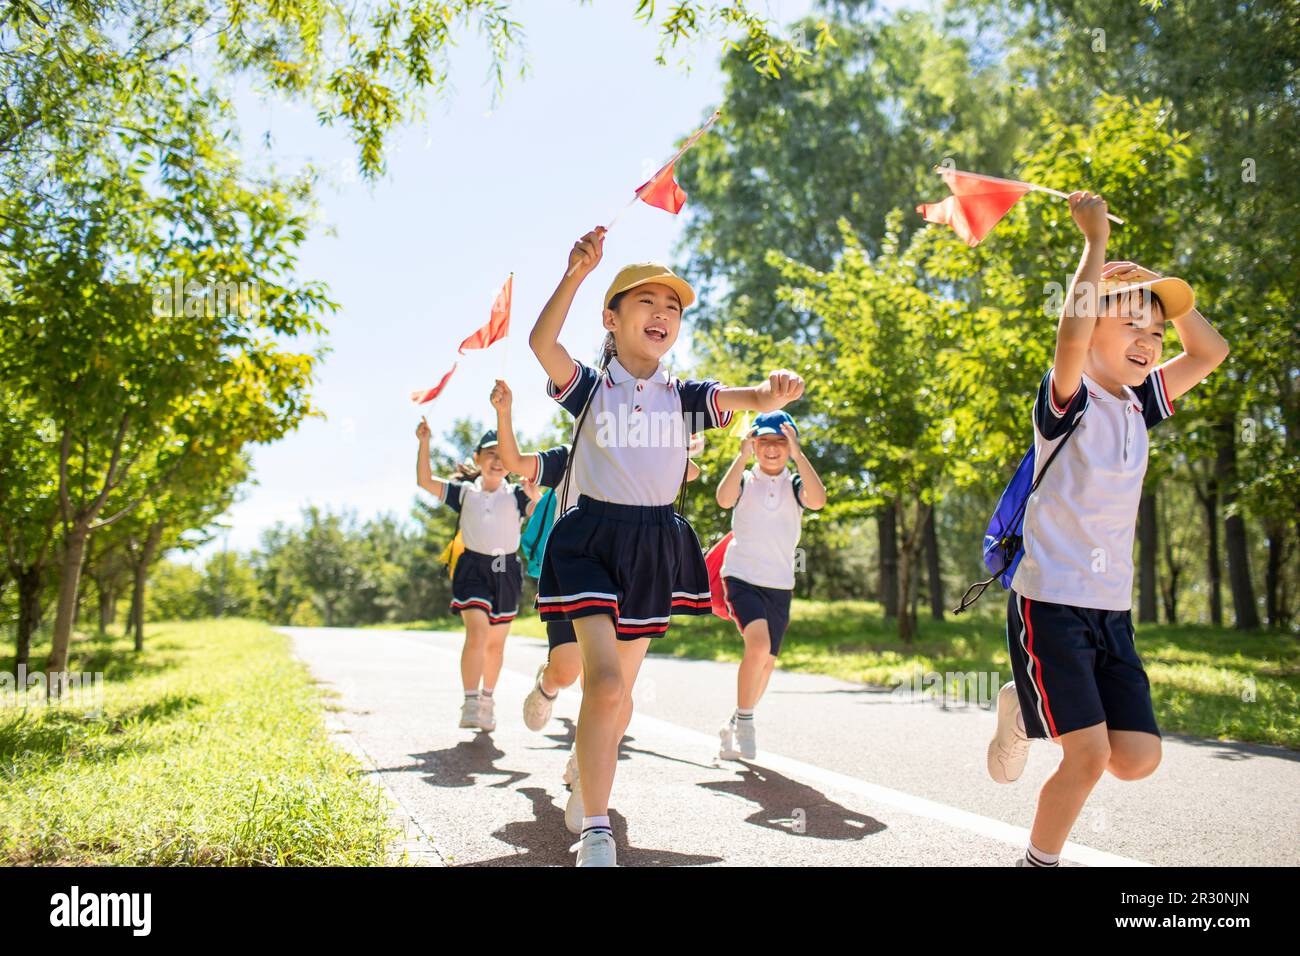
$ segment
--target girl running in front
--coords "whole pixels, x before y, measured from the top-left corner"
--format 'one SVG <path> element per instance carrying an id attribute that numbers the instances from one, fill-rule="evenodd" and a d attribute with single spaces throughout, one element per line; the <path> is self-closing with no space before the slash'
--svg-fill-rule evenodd
<path id="1" fill-rule="evenodd" d="M 459 727 L 495 730 L 494 690 L 502 665 L 505 640 L 516 613 L 523 572 L 517 554 L 520 541 L 520 524 L 540 495 L 535 485 L 514 486 L 506 481 L 507 471 L 497 453 L 497 433 L 486 431 L 475 448 L 473 467 L 458 463 L 452 480 L 432 476 L 429 452 L 430 428 L 423 417 L 416 433 L 418 438 L 417 485 L 457 511 L 465 550 L 456 561 L 452 581 L 451 612 L 462 617 L 466 633 L 461 659 L 464 698 Z"/>
<path id="2" fill-rule="evenodd" d="M 531 730 L 540 732 L 550 720 L 554 702 L 561 691 L 575 683 L 581 677 L 581 657 L 572 624 L 566 620 L 547 621 L 548 657 L 538 669 L 533 688 L 523 701 L 524 724 Z M 569 446 L 559 446 L 527 454 L 520 453 L 514 434 L 512 420 L 512 394 L 505 381 L 497 380 L 490 399 L 497 413 L 498 454 L 508 470 L 532 480 L 538 487 L 558 489 L 567 471 L 569 460 Z M 577 836 L 581 831 L 583 808 L 575 747 L 570 753 L 563 774 L 563 782 L 571 788 L 565 811 L 565 826 Z M 563 500 L 555 507 L 554 514 L 559 515 L 577 503 L 577 485 L 570 481 Z M 703 450 L 703 436 L 693 435 L 689 455 L 693 458 Z M 694 460 L 688 460 L 687 481 L 696 480 L 701 472 Z M 629 696 L 622 725 L 624 734 L 632 713 L 631 700 Z"/>
<path id="3" fill-rule="evenodd" d="M 794 563 L 804 509 L 820 510 L 827 501 L 824 485 L 800 447 L 795 424 L 787 413 L 780 411 L 758 415 L 737 456 L 716 490 L 717 503 L 725 509 L 732 509 L 732 540 L 725 552 L 721 572 L 727 609 L 741 632 L 745 650 L 737 677 L 737 708 L 720 733 L 722 759 L 753 759 L 757 756 L 754 711 L 767 686 L 788 624 L 794 581 Z M 798 471 L 792 473 L 785 465 L 792 459 Z M 758 468 L 745 468 L 756 457 Z"/>
<path id="4" fill-rule="evenodd" d="M 620 269 L 603 298 L 602 324 L 607 331 L 602 370 L 575 361 L 557 340 L 579 286 L 601 260 L 605 228 L 599 227 L 580 238 L 570 252 L 567 271 L 539 317 L 529 343 L 549 376 L 548 391 L 576 419 L 570 466 L 580 494 L 576 505 L 558 519 L 545 549 L 537 600 L 542 619 L 571 621 L 581 655 L 584 686 L 575 740 L 584 812 L 577 866 L 616 866 L 616 851 L 607 813 L 620 739 L 635 680 L 651 638 L 665 633 L 672 613 L 703 615 L 711 613 L 707 570 L 696 534 L 672 507 L 685 477 L 691 432 L 727 425 L 734 410 L 773 411 L 802 396 L 803 380 L 791 370 L 774 371 L 760 386 L 729 389 L 714 381 L 683 381 L 669 375 L 661 363 L 680 333 L 682 311 L 695 300 L 691 286 L 666 267 L 649 262 Z"/>

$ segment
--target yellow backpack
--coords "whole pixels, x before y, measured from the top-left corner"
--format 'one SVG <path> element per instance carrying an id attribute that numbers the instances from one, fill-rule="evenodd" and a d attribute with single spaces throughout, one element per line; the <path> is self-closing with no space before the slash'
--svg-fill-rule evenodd
<path id="1" fill-rule="evenodd" d="M 465 547 L 460 529 L 458 528 L 454 536 L 440 555 L 440 561 L 448 567 L 449 577 L 454 577 L 455 566 Z"/>

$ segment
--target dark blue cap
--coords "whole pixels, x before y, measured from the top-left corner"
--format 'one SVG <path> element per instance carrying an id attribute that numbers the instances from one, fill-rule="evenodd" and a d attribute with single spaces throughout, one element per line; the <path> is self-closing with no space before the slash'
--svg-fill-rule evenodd
<path id="1" fill-rule="evenodd" d="M 751 437 L 757 437 L 765 435 L 775 435 L 784 437 L 781 428 L 781 424 L 789 424 L 798 434 L 798 429 L 790 415 L 783 411 L 774 411 L 760 414 L 754 419 L 750 433 Z"/>

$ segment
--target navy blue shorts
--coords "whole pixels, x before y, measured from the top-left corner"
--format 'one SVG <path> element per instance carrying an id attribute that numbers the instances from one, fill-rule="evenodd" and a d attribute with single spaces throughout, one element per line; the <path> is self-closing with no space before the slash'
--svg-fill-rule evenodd
<path id="1" fill-rule="evenodd" d="M 1151 698 L 1149 680 L 1135 648 L 1131 612 L 1091 609 L 1028 599 L 1011 591 L 1008 606 L 1008 646 L 1016 688 L 1027 733 L 1030 738 L 1056 737 L 1104 722 L 1109 730 L 1137 731 L 1159 735 Z"/>
<path id="2" fill-rule="evenodd" d="M 546 622 L 546 628 L 548 644 L 548 653 L 560 646 L 571 643 L 576 643 L 576 635 L 571 622 L 566 620 L 551 620 Z"/>
<path id="3" fill-rule="evenodd" d="M 522 588 L 522 567 L 517 555 L 491 555 L 465 550 L 457 560 L 452 580 L 451 613 L 458 615 L 465 609 L 479 609 L 486 613 L 491 624 L 506 623 L 513 620 L 517 613 L 519 596 Z"/>
<path id="4" fill-rule="evenodd" d="M 729 612 L 742 631 L 754 620 L 766 620 L 769 631 L 772 657 L 778 656 L 784 634 L 788 627 L 792 595 L 792 590 L 768 588 L 752 584 L 738 577 L 728 576 L 723 578 L 724 594 Z"/>
<path id="5" fill-rule="evenodd" d="M 621 641 L 660 636 L 668 629 L 671 614 L 706 615 L 712 613 L 707 570 L 698 539 L 690 525 L 670 506 L 637 506 L 602 502 L 581 494 L 577 504 L 559 517 L 547 542 L 538 585 L 537 606 L 543 621 L 572 621 L 582 617 L 603 614 L 613 618 L 617 636 Z"/>

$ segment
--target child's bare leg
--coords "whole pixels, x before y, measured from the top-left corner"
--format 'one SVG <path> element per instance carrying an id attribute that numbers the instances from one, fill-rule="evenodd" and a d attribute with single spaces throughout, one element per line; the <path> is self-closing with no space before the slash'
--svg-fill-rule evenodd
<path id="1" fill-rule="evenodd" d="M 549 695 L 572 685 L 578 679 L 582 669 L 581 652 L 577 643 L 565 643 L 554 648 L 550 651 L 547 664 L 542 676 L 543 688 Z"/>
<path id="2" fill-rule="evenodd" d="M 462 683 L 465 692 L 477 692 L 483 675 L 485 654 L 489 632 L 489 626 L 486 613 L 479 609 L 464 609 L 461 614 L 466 632 L 466 636 L 462 651 L 461 662 Z"/>
<path id="3" fill-rule="evenodd" d="M 743 709 L 754 709 L 766 685 L 765 673 L 770 655 L 771 643 L 767 620 L 757 619 L 749 623 L 742 632 L 745 648 L 737 679 L 737 707 Z"/>
<path id="4" fill-rule="evenodd" d="M 1101 723 L 1062 735 L 1059 739 L 1063 752 L 1061 763 L 1041 788 L 1030 839 L 1034 847 L 1049 854 L 1059 854 L 1087 798 L 1106 769 L 1111 757 L 1111 750 L 1106 724 Z"/>
<path id="5" fill-rule="evenodd" d="M 617 758 L 617 751 L 623 728 L 624 709 L 641 662 L 648 648 L 649 640 L 617 641 L 612 617 L 600 615 L 576 619 L 574 626 L 582 656 L 583 694 L 576 734 L 576 749 L 585 816 L 606 816 Z"/>
<path id="6" fill-rule="evenodd" d="M 489 624 L 485 639 L 482 674 L 482 685 L 485 690 L 494 690 L 503 665 L 504 649 L 506 641 L 510 628 L 510 622 L 493 625 Z"/>
<path id="7" fill-rule="evenodd" d="M 1110 730 L 1109 737 L 1111 755 L 1107 768 L 1111 774 L 1121 780 L 1132 781 L 1148 777 L 1158 766 L 1162 757 L 1161 737 L 1147 732 Z"/>
<path id="8" fill-rule="evenodd" d="M 762 678 L 755 704 L 761 700 L 767 689 L 777 658 L 769 653 L 763 666 Z"/>

